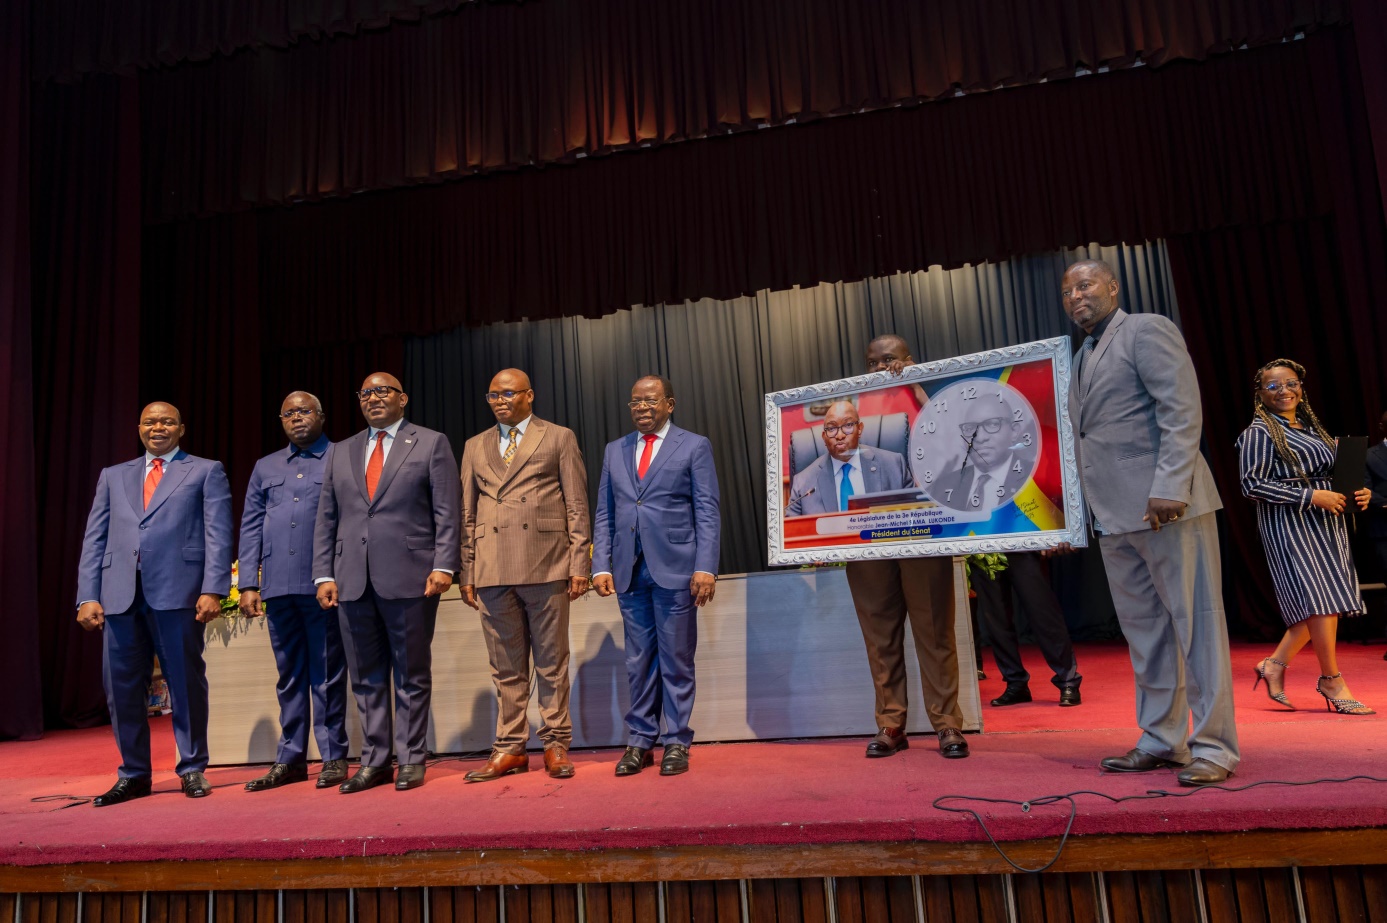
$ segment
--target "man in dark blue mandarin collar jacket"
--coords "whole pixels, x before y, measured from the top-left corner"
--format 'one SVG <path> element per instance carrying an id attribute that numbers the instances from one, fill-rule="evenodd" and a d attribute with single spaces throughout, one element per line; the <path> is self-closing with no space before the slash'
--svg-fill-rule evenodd
<path id="1" fill-rule="evenodd" d="M 266 774 L 245 784 L 248 791 L 259 791 L 306 780 L 308 735 L 310 724 L 324 765 L 315 784 L 321 789 L 345 782 L 348 739 L 346 728 L 346 668 L 337 613 L 319 606 L 313 579 L 313 534 L 327 453 L 331 443 L 323 433 L 325 419 L 319 399 L 298 390 L 284 399 L 279 416 L 290 445 L 258 460 L 249 480 L 240 532 L 240 610 L 248 617 L 266 615 L 279 678 L 276 688 L 282 732 L 274 765 Z"/>

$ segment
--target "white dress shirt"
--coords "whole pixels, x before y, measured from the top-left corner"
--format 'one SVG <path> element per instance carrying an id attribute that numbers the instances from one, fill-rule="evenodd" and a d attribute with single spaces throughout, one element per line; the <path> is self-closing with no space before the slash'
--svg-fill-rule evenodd
<path id="1" fill-rule="evenodd" d="M 835 500 L 839 500 L 842 495 L 842 470 L 845 465 L 851 464 L 852 468 L 848 476 L 849 482 L 852 486 L 854 496 L 866 493 L 861 467 L 860 450 L 854 450 L 849 460 L 845 462 L 831 456 L 834 478 Z"/>
<path id="2" fill-rule="evenodd" d="M 370 460 L 375 450 L 378 434 L 384 432 L 386 437 L 382 442 L 382 466 L 386 460 L 391 450 L 397 433 L 403 422 L 403 417 L 383 429 L 372 427 L 367 437 L 365 455 L 363 461 L 363 472 L 369 468 Z"/>
<path id="3" fill-rule="evenodd" d="M 142 480 L 147 479 L 149 474 L 153 467 L 153 462 L 156 458 L 161 459 L 163 463 L 164 473 L 167 473 L 167 467 L 169 463 L 179 451 L 179 447 L 175 446 L 172 450 L 163 455 L 156 456 L 147 451 L 145 456 L 144 477 Z"/>
<path id="4" fill-rule="evenodd" d="M 532 419 L 532 414 L 513 426 L 502 423 L 498 424 L 500 434 L 499 447 L 500 454 L 504 457 L 509 441 L 509 435 L 512 428 L 518 431 L 517 442 L 517 448 L 523 440 Z"/>
<path id="5" fill-rule="evenodd" d="M 650 460 L 652 465 L 661 448 L 672 424 L 672 418 L 669 418 L 661 429 L 652 434 L 657 437 L 651 445 L 651 455 Z M 635 470 L 639 472 L 640 461 L 644 452 L 646 445 L 644 434 L 640 434 L 636 442 L 635 451 Z"/>

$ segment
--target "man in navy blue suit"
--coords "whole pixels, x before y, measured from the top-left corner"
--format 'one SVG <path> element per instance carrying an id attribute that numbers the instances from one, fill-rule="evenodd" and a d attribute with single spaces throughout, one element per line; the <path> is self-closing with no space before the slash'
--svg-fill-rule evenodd
<path id="1" fill-rule="evenodd" d="M 337 608 L 352 685 L 362 723 L 363 749 L 359 770 L 337 788 L 341 794 L 355 793 L 394 781 L 397 792 L 424 785 L 431 698 L 431 649 L 440 595 L 449 588 L 460 563 L 460 488 L 454 456 L 446 436 L 403 419 L 408 399 L 398 379 L 384 372 L 367 377 L 357 395 L 368 428 L 328 449 L 314 535 L 314 577 L 318 602 L 325 609 Z M 397 779 L 392 764 L 392 741 L 400 764 Z"/>
<path id="2" fill-rule="evenodd" d="M 616 768 L 617 776 L 634 775 L 653 763 L 651 751 L 658 739 L 664 744 L 660 775 L 676 775 L 687 771 L 693 734 L 690 723 L 695 691 L 694 662 L 697 633 L 697 608 L 713 599 L 719 555 L 720 516 L 717 478 L 709 440 L 673 425 L 674 393 L 669 380 L 649 375 L 635 382 L 628 405 L 637 431 L 610 443 L 605 450 L 594 525 L 593 582 L 600 596 L 617 593 L 625 630 L 626 661 L 632 705 L 627 715 L 628 745 Z"/>
<path id="3" fill-rule="evenodd" d="M 311 394 L 297 390 L 286 397 L 278 415 L 290 445 L 257 461 L 247 488 L 239 545 L 240 609 L 248 617 L 266 615 L 279 678 L 276 688 L 282 732 L 275 762 L 266 774 L 245 784 L 246 791 L 260 791 L 307 780 L 307 736 L 311 725 L 323 763 L 315 785 L 321 789 L 341 784 L 346 778 L 348 739 L 346 728 L 346 668 L 337 612 L 320 607 L 313 581 L 313 533 L 330 442 L 323 433 L 325 419 L 319 399 Z"/>
<path id="4" fill-rule="evenodd" d="M 78 575 L 78 622 L 87 630 L 103 629 L 103 677 L 114 731 L 122 761 L 115 786 L 94 800 L 95 807 L 110 806 L 151 793 L 151 767 L 147 698 L 156 653 L 168 686 L 179 758 L 176 769 L 186 796 L 196 798 L 212 793 L 203 773 L 207 765 L 208 690 L 203 657 L 204 623 L 219 616 L 221 598 L 229 593 L 232 552 L 232 514 L 228 478 L 219 462 L 191 456 L 178 447 L 185 430 L 178 409 L 160 401 L 143 408 L 137 430 L 146 450 L 142 457 L 101 471 L 88 521 Z"/>

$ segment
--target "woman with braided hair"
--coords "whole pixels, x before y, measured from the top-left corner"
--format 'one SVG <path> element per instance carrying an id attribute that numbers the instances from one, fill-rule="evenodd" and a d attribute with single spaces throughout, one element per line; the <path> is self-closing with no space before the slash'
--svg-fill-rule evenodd
<path id="1" fill-rule="evenodd" d="M 1349 498 L 1330 489 L 1337 444 L 1310 407 L 1304 390 L 1305 367 L 1291 360 L 1278 357 L 1260 368 L 1255 375 L 1254 421 L 1237 439 L 1243 494 L 1257 502 L 1257 518 L 1281 614 L 1288 627 L 1275 652 L 1255 667 L 1254 690 L 1265 679 L 1271 699 L 1294 710 L 1284 691 L 1284 673 L 1295 655 L 1309 641 L 1313 643 L 1321 674 L 1315 686 L 1329 708 L 1346 715 L 1367 715 L 1375 712 L 1353 698 L 1337 666 L 1335 647 L 1339 616 L 1360 615 L 1364 609 L 1343 514 Z M 1363 488 L 1353 496 L 1360 509 L 1366 508 L 1371 493 Z"/>

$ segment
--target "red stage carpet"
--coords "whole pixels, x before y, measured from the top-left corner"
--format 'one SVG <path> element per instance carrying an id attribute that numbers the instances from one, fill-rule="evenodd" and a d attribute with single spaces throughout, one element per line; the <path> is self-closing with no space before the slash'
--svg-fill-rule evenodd
<path id="1" fill-rule="evenodd" d="M 1135 741 L 1130 668 L 1121 645 L 1085 645 L 1079 649 L 1085 704 L 1060 710 L 1045 678 L 1032 679 L 1036 703 L 1001 709 L 984 707 L 986 733 L 971 737 L 972 758 L 945 762 L 926 736 L 896 758 L 868 761 L 861 756 L 870 728 L 860 738 L 695 746 L 689 775 L 664 779 L 653 770 L 625 780 L 612 776 L 617 751 L 576 752 L 577 777 L 560 783 L 537 771 L 491 783 L 466 785 L 461 776 L 481 763 L 446 760 L 431 768 L 425 788 L 401 793 L 385 787 L 349 797 L 303 784 L 252 795 L 241 788 L 261 767 L 218 768 L 207 773 L 217 791 L 197 803 L 182 797 L 172 772 L 173 744 L 167 719 L 155 722 L 156 795 L 107 810 L 36 798 L 58 795 L 94 796 L 111 785 L 117 758 L 109 729 L 56 733 L 42 741 L 0 744 L 8 777 L 0 802 L 0 862 L 33 865 L 95 861 L 391 855 L 417 850 L 476 848 L 597 848 L 911 841 L 977 841 L 986 837 L 975 819 L 935 809 L 933 799 L 948 794 L 1020 800 L 1084 790 L 1122 797 L 1159 789 L 1183 795 L 1115 804 L 1089 794 L 1081 796 L 1073 834 L 1210 832 L 1361 827 L 1387 824 L 1387 785 L 1369 781 L 1298 786 L 1264 785 L 1242 792 L 1180 790 L 1171 771 L 1117 777 L 1097 771 L 1099 757 L 1126 751 Z M 1387 774 L 1387 716 L 1347 717 L 1328 714 L 1312 687 L 1318 671 L 1309 650 L 1292 667 L 1288 692 L 1301 711 L 1287 713 L 1250 688 L 1252 665 L 1271 648 L 1240 646 L 1233 651 L 1243 763 L 1229 785 Z M 1023 812 L 1014 806 L 974 803 L 1001 840 L 1055 836 L 1063 831 L 1069 810 L 1064 802 Z M 1341 666 L 1359 698 L 1387 711 L 1387 667 L 1380 649 L 1343 645 Z M 984 702 L 1003 689 L 989 661 Z M 1036 652 L 1027 651 L 1028 664 L 1044 666 Z"/>

